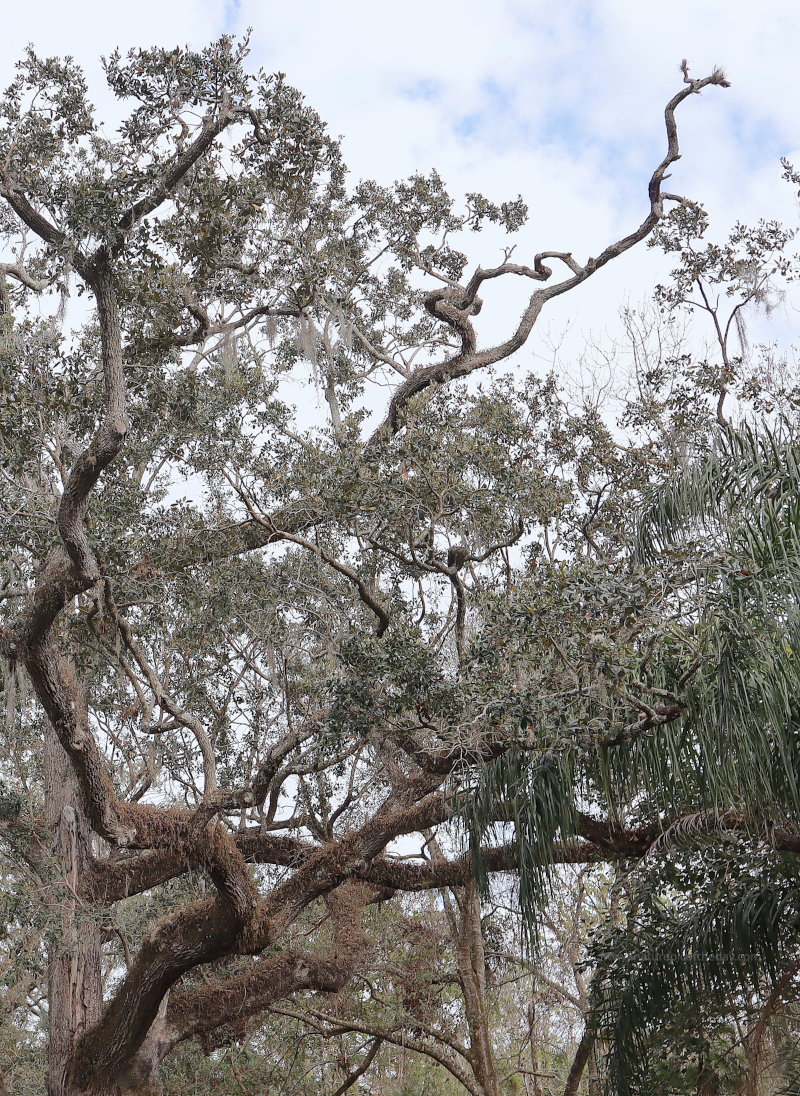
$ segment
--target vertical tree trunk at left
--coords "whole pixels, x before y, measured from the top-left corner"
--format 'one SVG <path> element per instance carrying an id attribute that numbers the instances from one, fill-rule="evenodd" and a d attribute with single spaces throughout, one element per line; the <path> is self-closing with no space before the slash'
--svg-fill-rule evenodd
<path id="1" fill-rule="evenodd" d="M 45 742 L 45 809 L 48 826 L 53 836 L 51 848 L 52 882 L 49 891 L 53 929 L 48 960 L 48 998 L 50 1031 L 48 1073 L 48 1096 L 78 1096 L 71 1090 L 68 1079 L 68 1069 L 76 1039 L 84 1029 L 99 1019 L 102 1005 L 101 936 L 97 925 L 84 912 L 79 898 L 81 881 L 87 869 L 91 855 L 91 836 L 68 760 L 52 729 L 48 726 Z"/>

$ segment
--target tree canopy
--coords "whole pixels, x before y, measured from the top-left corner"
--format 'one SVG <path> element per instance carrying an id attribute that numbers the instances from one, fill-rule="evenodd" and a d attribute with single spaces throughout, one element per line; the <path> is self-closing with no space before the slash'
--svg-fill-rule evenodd
<path id="1" fill-rule="evenodd" d="M 104 60 L 109 88 L 129 111 L 113 137 L 98 123 L 77 65 L 28 52 L 0 104 L 0 476 L 3 498 L 0 624 L 6 706 L 0 766 L 0 831 L 5 849 L 4 1036 L 19 1061 L 37 1048 L 36 1016 L 47 1019 L 50 1094 L 182 1093 L 179 1063 L 235 1045 L 257 1048 L 264 1025 L 286 1042 L 298 1029 L 341 1041 L 341 1093 L 354 1086 L 388 1044 L 426 1055 L 472 1096 L 505 1092 L 490 1032 L 491 964 L 510 961 L 481 915 L 495 879 L 512 880 L 525 938 L 513 962 L 534 964 L 558 934 L 585 943 L 581 913 L 569 933 L 546 920 L 566 864 L 645 864 L 622 897 L 613 875 L 592 886 L 609 917 L 595 937 L 595 1014 L 566 1080 L 575 1094 L 594 1039 L 611 1040 L 621 1084 L 633 1084 L 660 1008 L 681 981 L 667 962 L 641 969 L 647 932 L 683 940 L 712 1001 L 715 978 L 703 964 L 705 923 L 689 932 L 691 888 L 729 912 L 729 935 L 752 942 L 751 1001 L 799 968 L 774 958 L 797 899 L 779 852 L 796 853 L 796 457 L 788 428 L 757 436 L 729 420 L 731 399 L 758 414 L 772 398 L 793 409 L 796 391 L 747 366 L 743 316 L 794 270 L 780 225 L 739 226 L 726 245 L 704 244 L 704 210 L 661 186 L 679 155 L 676 110 L 725 75 L 684 76 L 665 112 L 666 154 L 642 186 L 642 212 L 593 258 L 547 249 L 518 263 L 510 243 L 494 268 L 473 267 L 466 252 L 472 235 L 491 223 L 513 236 L 528 216 L 523 198 L 454 200 L 435 171 L 391 185 L 349 181 L 339 145 L 285 77 L 246 71 L 247 44 L 224 38 L 203 51 L 143 49 Z M 646 239 L 675 254 L 679 266 L 649 319 L 626 317 L 639 369 L 619 426 L 593 401 L 570 407 L 556 375 L 532 375 L 518 355 L 546 306 Z M 535 283 L 518 323 L 493 340 L 490 297 L 512 278 Z M 704 359 L 687 353 L 674 318 L 693 306 L 707 315 L 716 342 Z M 712 832 L 717 860 L 707 874 L 669 859 Z M 724 897 L 713 888 L 726 856 L 739 867 Z M 710 1034 L 690 1049 L 708 1085 Z M 267 1038 L 252 1083 L 275 1057 Z M 716 979 L 728 987 L 741 972 L 733 962 Z M 576 959 L 577 1000 L 590 1010 Z M 530 1076 L 538 1076 L 531 1018 Z"/>

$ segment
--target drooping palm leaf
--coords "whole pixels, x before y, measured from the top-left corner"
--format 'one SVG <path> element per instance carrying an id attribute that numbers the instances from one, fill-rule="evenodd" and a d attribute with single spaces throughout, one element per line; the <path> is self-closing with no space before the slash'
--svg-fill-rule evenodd
<path id="1" fill-rule="evenodd" d="M 757 1022 L 772 988 L 778 985 L 783 972 L 782 998 L 791 1000 L 796 992 L 797 971 L 800 967 L 800 894 L 792 867 L 746 844 L 730 840 L 722 850 L 706 842 L 705 859 L 699 849 L 668 857 L 641 873 L 636 885 L 638 905 L 624 926 L 594 940 L 593 1014 L 599 1032 L 608 1040 L 608 1090 L 618 1096 L 643 1096 L 654 1091 L 653 1061 L 670 1050 L 687 1062 L 704 1052 L 713 1062 L 715 1034 L 735 1023 L 745 1030 Z M 720 1061 L 729 1054 L 730 1038 L 719 1043 Z M 786 1067 L 791 1066 L 791 1045 L 782 1050 Z"/>
<path id="2" fill-rule="evenodd" d="M 640 523 L 634 563 L 654 567 L 668 557 L 685 568 L 684 587 L 675 586 L 676 599 L 692 588 L 693 626 L 702 661 L 688 686 L 686 720 L 618 751 L 615 760 L 632 789 L 637 776 L 651 806 L 665 808 L 686 792 L 698 811 L 738 810 L 757 832 L 778 817 L 796 822 L 800 809 L 800 470 L 796 442 L 768 432 L 721 430 L 708 454 L 653 491 Z M 596 948 L 595 1004 L 597 1021 L 610 1040 L 610 1091 L 621 1094 L 652 1091 L 653 1078 L 647 1074 L 655 1046 L 678 1045 L 683 1037 L 680 1024 L 707 1025 L 756 1006 L 781 975 L 800 967 L 800 885 L 794 865 L 775 864 L 775 857 L 749 864 L 746 854 L 726 852 L 719 836 L 710 844 L 700 833 L 686 835 L 693 881 L 678 880 L 667 902 L 648 893 L 645 874 L 634 887 L 646 898 L 626 927 Z M 728 866 L 701 884 L 703 841 L 706 855 Z M 785 1076 L 790 1091 L 792 1048 L 788 1047 Z"/>

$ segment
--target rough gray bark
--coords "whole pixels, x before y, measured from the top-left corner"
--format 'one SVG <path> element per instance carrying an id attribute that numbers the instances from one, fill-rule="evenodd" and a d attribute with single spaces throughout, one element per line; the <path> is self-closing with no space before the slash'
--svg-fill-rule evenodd
<path id="1" fill-rule="evenodd" d="M 52 728 L 48 726 L 45 741 L 45 762 L 46 820 L 53 835 L 51 850 L 52 884 L 48 889 L 56 929 L 48 958 L 49 1042 L 48 1096 L 74 1096 L 67 1075 L 77 1037 L 100 1018 L 102 1008 L 101 937 L 97 925 L 84 914 L 78 898 L 92 857 L 90 830 L 81 806 L 76 784 L 69 761 Z"/>

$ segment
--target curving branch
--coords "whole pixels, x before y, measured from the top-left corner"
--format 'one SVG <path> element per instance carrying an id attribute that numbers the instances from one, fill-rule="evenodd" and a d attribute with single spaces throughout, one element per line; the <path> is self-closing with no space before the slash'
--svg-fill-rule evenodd
<path id="1" fill-rule="evenodd" d="M 304 1014 L 290 1009 L 275 1009 L 275 1013 L 292 1017 L 315 1027 L 324 1036 L 329 1038 L 349 1032 L 356 1032 L 373 1037 L 430 1058 L 440 1065 L 457 1080 L 471 1096 L 484 1096 L 467 1064 L 448 1048 L 438 1046 L 409 1034 L 404 1029 L 383 1027 L 357 1018 L 343 1017 L 311 1009 Z"/>
<path id="2" fill-rule="evenodd" d="M 333 933 L 332 947 L 322 955 L 287 949 L 278 958 L 258 961 L 244 974 L 172 994 L 166 1016 L 171 1046 L 190 1038 L 207 1035 L 224 1024 L 264 1012 L 271 1005 L 301 990 L 310 989 L 325 993 L 337 993 L 347 984 L 367 951 L 368 941 L 361 925 L 362 914 L 373 890 L 363 883 L 351 882 L 325 897 Z"/>
<path id="3" fill-rule="evenodd" d="M 102 473 L 122 449 L 129 427 L 127 412 L 122 354 L 122 330 L 111 268 L 107 255 L 101 250 L 90 263 L 82 262 L 82 275 L 95 294 L 100 328 L 104 399 L 103 417 L 89 446 L 77 457 L 70 470 L 57 510 L 57 525 L 62 543 L 52 549 L 37 577 L 34 593 L 17 629 L 19 652 L 28 651 L 31 656 L 38 647 L 40 656 L 48 646 L 47 637 L 56 618 L 71 597 L 89 588 L 100 579 L 100 567 L 86 532 L 85 522 L 90 496 Z"/>
<path id="4" fill-rule="evenodd" d="M 128 623 L 117 607 L 114 599 L 110 580 L 106 578 L 103 585 L 105 606 L 118 628 L 126 647 L 146 678 L 157 703 L 179 723 L 191 731 L 200 750 L 203 762 L 205 796 L 211 796 L 216 792 L 218 787 L 215 755 L 208 735 L 200 719 L 193 714 L 184 710 L 164 689 L 155 670 L 150 664 L 135 639 Z"/>
<path id="5" fill-rule="evenodd" d="M 21 264 L 7 263 L 0 263 L 0 314 L 8 313 L 10 309 L 8 290 L 5 280 L 10 277 L 37 293 L 41 293 L 56 281 L 56 276 L 37 279 L 32 277 Z"/>
<path id="6" fill-rule="evenodd" d="M 87 265 L 87 258 L 68 237 L 32 205 L 27 196 L 10 174 L 0 175 L 0 198 L 4 199 L 23 223 L 46 243 L 58 249 L 69 252 L 74 266 L 82 275 Z"/>
<path id="7" fill-rule="evenodd" d="M 251 500 L 242 486 L 230 477 L 226 477 L 245 505 L 252 520 L 265 529 L 275 541 L 281 540 L 298 545 L 316 556 L 323 562 L 348 580 L 356 588 L 359 598 L 373 613 L 379 622 L 376 634 L 379 638 L 384 635 L 390 623 L 390 615 L 369 586 L 354 569 L 332 556 L 318 545 L 297 533 L 277 527 L 271 518 L 260 515 L 256 510 Z"/>
<path id="8" fill-rule="evenodd" d="M 376 1036 L 370 1041 L 369 1048 L 361 1062 L 356 1068 L 350 1071 L 345 1079 L 336 1089 L 332 1096 L 342 1096 L 367 1072 L 378 1052 L 382 1044 L 383 1040 L 380 1036 Z"/>
<path id="9" fill-rule="evenodd" d="M 394 393 L 383 421 L 367 442 L 367 449 L 374 448 L 382 438 L 393 435 L 400 429 L 402 412 L 411 400 L 432 385 L 463 377 L 507 358 L 524 345 L 547 302 L 576 288 L 609 262 L 644 240 L 664 216 L 664 200 L 685 201 L 676 195 L 662 193 L 661 186 L 669 167 L 680 158 L 675 110 L 684 99 L 710 85 L 730 86 L 721 70 L 715 69 L 710 76 L 698 80 L 690 79 L 685 60 L 681 66 L 686 86 L 671 99 L 665 109 L 667 152 L 653 173 L 648 185 L 649 212 L 639 227 L 626 236 L 610 244 L 596 258 L 590 258 L 581 266 L 568 252 L 542 252 L 535 257 L 533 268 L 507 263 L 488 271 L 477 269 L 466 287 L 452 286 L 429 293 L 424 304 L 428 311 L 453 329 L 461 340 L 461 351 L 450 359 L 417 369 Z M 481 309 L 477 292 L 483 281 L 510 273 L 539 281 L 549 281 L 553 271 L 541 261 L 545 258 L 557 258 L 568 267 L 571 276 L 533 293 L 515 331 L 505 342 L 481 351 L 477 350 L 477 337 L 469 319 Z"/>
<path id="10" fill-rule="evenodd" d="M 77 1091 L 97 1089 L 98 1084 L 112 1084 L 143 1044 L 156 1018 L 166 993 L 181 976 L 197 965 L 223 958 L 233 948 L 238 932 L 223 902 L 196 903 L 165 922 L 142 944 L 118 990 L 106 1008 L 100 1021 L 82 1035 L 76 1046 L 71 1065 L 71 1081 Z"/>
<path id="11" fill-rule="evenodd" d="M 100 904 L 109 904 L 159 885 L 188 871 L 190 866 L 185 859 L 167 848 L 120 859 L 108 858 L 95 860 L 85 884 L 85 898 Z M 551 858 L 553 863 L 573 864 L 606 862 L 641 857 L 656 846 L 669 822 L 649 824 L 630 830 L 615 828 L 608 822 L 579 814 L 576 826 L 577 839 L 554 843 Z M 350 868 L 350 877 L 390 892 L 415 892 L 463 885 L 471 877 L 474 865 L 471 853 L 454 859 L 414 864 L 384 856 L 352 860 Z M 297 869 L 310 863 L 319 847 L 302 838 L 266 833 L 253 827 L 233 835 L 236 847 L 247 862 Z M 484 870 L 491 874 L 515 871 L 518 863 L 518 846 L 512 843 L 482 850 L 479 856 Z M 780 832 L 776 847 L 786 851 L 797 851 L 800 847 L 798 836 Z"/>

